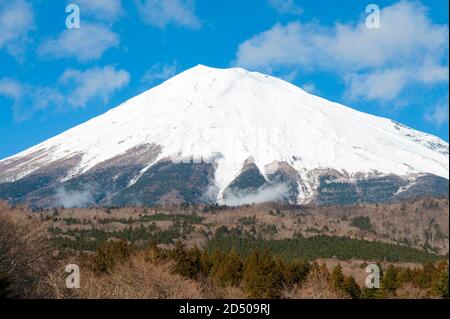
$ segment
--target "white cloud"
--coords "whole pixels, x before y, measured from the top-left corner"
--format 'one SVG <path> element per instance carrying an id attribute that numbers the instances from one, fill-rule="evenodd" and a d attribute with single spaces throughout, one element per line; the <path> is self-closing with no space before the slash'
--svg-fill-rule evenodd
<path id="1" fill-rule="evenodd" d="M 319 70 L 337 74 L 347 81 L 349 91 L 346 95 L 355 98 L 365 98 L 375 100 L 387 100 L 396 98 L 407 86 L 419 83 L 432 85 L 448 81 L 448 26 L 435 24 L 430 20 L 424 7 L 417 3 L 402 1 L 381 10 L 381 29 L 367 29 L 364 20 L 349 24 L 337 24 L 333 27 L 326 27 L 316 24 L 305 24 L 298 22 L 292 22 L 286 25 L 279 24 L 243 42 L 237 50 L 235 65 L 273 73 L 281 70 L 301 68 L 303 72 Z"/>
<path id="2" fill-rule="evenodd" d="M 30 99 L 35 110 L 42 110 L 46 109 L 51 106 L 54 106 L 60 108 L 64 102 L 64 98 L 62 94 L 56 89 L 51 87 L 42 87 L 38 86 L 29 89 L 32 93 L 32 99 Z"/>
<path id="3" fill-rule="evenodd" d="M 437 58 L 448 50 L 448 26 L 434 24 L 426 14 L 426 9 L 417 3 L 401 1 L 391 6 L 384 8 L 381 13 L 381 24 L 379 29 L 368 29 L 363 21 L 355 25 L 337 24 L 335 28 L 328 34 L 324 36 L 318 35 L 316 44 L 324 47 L 328 56 L 333 58 L 333 62 L 342 62 L 347 68 L 350 64 L 359 67 L 376 67 L 383 66 L 389 63 L 408 63 L 417 62 L 417 58 Z"/>
<path id="4" fill-rule="evenodd" d="M 302 25 L 296 22 L 285 25 L 277 24 L 269 30 L 259 34 L 241 44 L 238 49 L 236 61 L 236 65 L 252 69 L 259 69 L 270 72 L 275 68 L 286 66 L 306 66 L 311 63 L 314 57 L 315 48 L 308 35 L 312 32 L 310 27 Z"/>
<path id="5" fill-rule="evenodd" d="M 58 188 L 55 196 L 55 200 L 56 204 L 65 208 L 78 208 L 85 207 L 91 204 L 95 203 L 95 199 L 94 199 L 92 187 L 88 186 L 84 190 L 80 191 L 74 190 L 76 191 L 68 191 L 64 188 Z"/>
<path id="6" fill-rule="evenodd" d="M 68 87 L 70 92 L 66 100 L 72 107 L 85 107 L 90 102 L 99 99 L 104 103 L 108 103 L 111 96 L 114 92 L 128 85 L 130 80 L 130 76 L 128 72 L 124 70 L 117 70 L 111 66 L 107 66 L 103 68 L 92 68 L 83 72 L 78 70 L 71 69 L 67 69 L 60 78 L 60 83 Z"/>
<path id="7" fill-rule="evenodd" d="M 141 79 L 141 83 L 148 85 L 152 85 L 156 83 L 164 81 L 176 75 L 178 68 L 178 63 L 174 62 L 170 64 L 159 63 L 152 65 L 144 74 Z"/>
<path id="8" fill-rule="evenodd" d="M 422 83 L 431 85 L 437 83 L 441 82 L 445 82 L 449 80 L 449 70 L 448 66 L 437 64 L 432 61 L 426 60 L 424 64 L 419 67 L 415 75 L 416 80 Z"/>
<path id="9" fill-rule="evenodd" d="M 448 67 L 430 64 L 425 62 L 423 65 L 406 67 L 395 68 L 377 69 L 367 73 L 349 74 L 346 79 L 348 89 L 346 94 L 350 99 L 355 100 L 363 99 L 372 100 L 389 101 L 397 98 L 408 85 L 417 84 L 423 84 L 432 85 L 448 81 L 449 77 Z"/>
<path id="10" fill-rule="evenodd" d="M 424 117 L 426 121 L 434 125 L 438 128 L 443 127 L 441 126 L 449 122 L 449 108 L 448 97 L 447 95 L 446 101 L 438 104 L 428 113 L 425 114 Z"/>
<path id="11" fill-rule="evenodd" d="M 381 100 L 391 100 L 399 95 L 399 94 L 404 88 L 408 80 L 408 72 L 404 69 L 390 69 L 379 72 L 375 72 L 364 74 L 354 74 L 349 76 L 347 80 L 348 86 L 348 91 L 347 93 L 350 98 L 356 100 L 362 98 L 372 100 L 376 99 Z"/>
<path id="12" fill-rule="evenodd" d="M 287 73 L 281 74 L 280 73 L 279 77 L 284 80 L 288 82 L 293 82 L 297 77 L 299 73 L 298 70 L 293 70 Z"/>
<path id="13" fill-rule="evenodd" d="M 79 6 L 82 15 L 87 14 L 85 15 L 91 16 L 95 18 L 112 22 L 118 18 L 122 15 L 124 10 L 122 6 L 121 0 L 76 0 L 75 3 Z M 73 1 L 69 1 L 72 3 Z"/>
<path id="14" fill-rule="evenodd" d="M 7 78 L 0 79 L 0 95 L 13 101 L 12 107 L 15 120 L 19 122 L 27 119 L 35 113 L 43 110 L 58 111 L 66 110 L 71 107 L 74 108 L 86 107 L 89 103 L 99 100 L 103 103 L 107 103 L 112 95 L 114 93 L 128 84 L 130 80 L 130 74 L 124 70 L 117 70 L 111 66 L 107 66 L 103 68 L 92 68 L 83 72 L 71 69 L 67 69 L 61 76 L 58 85 L 54 87 L 34 85 L 23 83 L 13 79 Z"/>
<path id="15" fill-rule="evenodd" d="M 311 94 L 318 94 L 320 93 L 315 84 L 311 82 L 307 82 L 309 83 L 306 83 L 301 86 L 302 88 L 302 89 Z"/>
<path id="16" fill-rule="evenodd" d="M 192 29 L 199 29 L 201 26 L 201 20 L 195 15 L 194 8 L 194 2 L 189 0 L 135 0 L 140 14 L 145 23 L 162 29 L 171 24 Z"/>
<path id="17" fill-rule="evenodd" d="M 67 29 L 58 35 L 56 39 L 48 40 L 41 45 L 38 50 L 40 55 L 58 58 L 75 58 L 81 61 L 88 61 L 98 59 L 109 49 L 118 46 L 119 42 L 119 36 L 104 26 L 98 24 L 88 23 L 82 23 L 80 29 Z"/>
<path id="18" fill-rule="evenodd" d="M 44 110 L 50 108 L 60 108 L 64 101 L 63 95 L 53 88 L 44 86 L 34 86 L 26 84 L 23 84 L 13 79 L 5 78 L 0 80 L 0 96 L 5 96 L 13 101 L 13 109 L 14 119 L 17 121 L 22 121 L 27 119 L 34 113 L 40 110 Z"/>
<path id="19" fill-rule="evenodd" d="M 285 14 L 300 15 L 303 13 L 303 9 L 293 0 L 269 0 L 269 5 L 277 11 L 282 14 Z"/>
<path id="20" fill-rule="evenodd" d="M 4 49 L 9 53 L 16 57 L 21 58 L 22 51 L 28 40 L 28 33 L 34 29 L 34 14 L 31 6 L 26 0 L 0 0 L 0 49 Z"/>
<path id="21" fill-rule="evenodd" d="M 16 99 L 20 97 L 21 93 L 21 88 L 20 83 L 11 79 L 5 78 L 0 80 L 0 95 L 2 95 L 12 99 Z"/>
<path id="22" fill-rule="evenodd" d="M 256 192 L 250 192 L 242 191 L 239 193 L 232 193 L 222 200 L 223 204 L 231 206 L 239 206 L 249 204 L 257 204 L 271 202 L 275 202 L 284 199 L 286 195 L 289 191 L 289 187 L 285 184 L 278 184 L 276 185 L 272 185 L 267 187 L 263 187 L 259 188 Z"/>

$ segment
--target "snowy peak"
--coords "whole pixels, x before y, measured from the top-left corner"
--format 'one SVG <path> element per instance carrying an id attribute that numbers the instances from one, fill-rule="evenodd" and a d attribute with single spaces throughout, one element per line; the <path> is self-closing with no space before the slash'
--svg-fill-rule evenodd
<path id="1" fill-rule="evenodd" d="M 163 162 L 171 161 L 175 164 L 186 164 L 187 159 L 206 166 L 194 172 L 203 176 L 207 184 L 214 186 L 216 199 L 220 200 L 226 190 L 242 173 L 243 168 L 250 158 L 267 183 L 279 165 L 292 174 L 284 174 L 283 180 L 288 179 L 291 187 L 295 180 L 297 201 L 311 199 L 320 183 L 319 175 L 337 171 L 340 181 L 353 181 L 363 178 L 395 175 L 407 178 L 427 174 L 449 179 L 449 144 L 436 137 L 416 131 L 387 119 L 369 115 L 313 95 L 289 83 L 271 76 L 238 68 L 218 69 L 198 65 L 139 95 L 98 117 L 10 158 L 0 161 L 0 183 L 14 182 L 62 167 L 64 173 L 56 179 L 64 183 L 92 173 L 99 169 L 111 168 L 124 161 L 135 168 L 126 179 L 126 187 L 134 187 Z"/>

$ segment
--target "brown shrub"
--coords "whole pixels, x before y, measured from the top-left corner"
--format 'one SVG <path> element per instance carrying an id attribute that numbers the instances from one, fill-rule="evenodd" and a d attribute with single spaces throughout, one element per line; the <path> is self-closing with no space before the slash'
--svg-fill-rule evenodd
<path id="1" fill-rule="evenodd" d="M 319 267 L 315 266 L 308 275 L 306 280 L 304 284 L 300 285 L 295 285 L 292 289 L 284 289 L 282 297 L 288 299 L 341 299 L 348 298 L 348 296 L 345 296 L 334 288 L 329 275 L 325 267 Z"/>
<path id="2" fill-rule="evenodd" d="M 224 287 L 226 288 L 221 288 L 220 294 L 216 296 L 212 296 L 209 298 L 226 299 L 245 299 L 246 297 L 245 293 L 242 290 L 242 289 L 234 287 Z"/>
<path id="3" fill-rule="evenodd" d="M 228 286 L 224 286 L 215 280 L 211 278 L 204 278 L 200 282 L 204 296 L 209 299 L 245 299 L 246 297 L 245 293 L 241 288 L 237 287 Z"/>
<path id="4" fill-rule="evenodd" d="M 399 299 L 424 299 L 429 298 L 429 294 L 428 290 L 419 288 L 410 283 L 406 283 L 396 290 L 396 297 Z"/>
<path id="5" fill-rule="evenodd" d="M 109 272 L 113 270 L 116 265 L 126 262 L 131 256 L 133 252 L 133 248 L 127 241 L 121 240 L 114 240 L 112 241 L 108 241 L 101 244 L 94 255 L 90 255 L 82 257 L 82 262 L 88 269 L 93 271 L 96 275 Z"/>
<path id="6" fill-rule="evenodd" d="M 80 271 L 81 288 L 69 290 L 64 288 L 65 280 L 65 276 L 62 271 L 49 277 L 49 281 L 57 298 L 108 299 L 186 299 L 203 298 L 204 296 L 199 283 L 171 273 L 172 264 L 168 262 L 152 262 L 142 252 L 131 257 L 130 261 L 117 266 L 108 273 L 101 275 L 97 275 L 91 270 L 83 268 Z"/>
<path id="7" fill-rule="evenodd" d="M 32 216 L 30 211 L 22 209 L 14 209 L 1 202 L 0 207 L 0 273 L 7 277 L 9 282 L 9 297 L 22 298 L 27 298 L 46 297 L 46 289 L 42 286 L 43 280 L 51 269 L 52 265 L 51 247 L 46 235 L 47 224 L 41 222 Z"/>

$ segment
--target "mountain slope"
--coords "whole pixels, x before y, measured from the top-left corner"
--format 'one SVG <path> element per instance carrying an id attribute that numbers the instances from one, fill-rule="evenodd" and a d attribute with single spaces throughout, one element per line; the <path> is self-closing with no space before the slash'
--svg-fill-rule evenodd
<path id="1" fill-rule="evenodd" d="M 342 200 L 346 203 L 361 201 L 393 200 L 399 197 L 414 197 L 426 194 L 441 195 L 448 193 L 449 157 L 449 145 L 437 137 L 416 131 L 388 119 L 372 116 L 309 94 L 293 85 L 273 77 L 240 69 L 213 69 L 201 65 L 182 73 L 160 85 L 81 125 L 12 157 L 0 161 L 0 197 L 14 201 L 27 201 L 46 206 L 56 202 L 64 203 L 65 197 L 80 197 L 80 205 L 98 203 L 131 204 L 154 204 L 171 202 L 228 201 L 237 202 L 273 200 L 287 200 L 294 202 L 336 203 Z M 242 174 L 254 177 L 243 183 L 248 190 L 236 194 L 230 191 L 229 185 L 235 187 Z M 246 170 L 247 166 L 253 167 L 250 175 Z"/>

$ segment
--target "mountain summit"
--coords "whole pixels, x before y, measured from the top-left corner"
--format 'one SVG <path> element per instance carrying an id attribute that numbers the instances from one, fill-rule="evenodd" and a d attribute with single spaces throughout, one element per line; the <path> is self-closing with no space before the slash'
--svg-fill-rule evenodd
<path id="1" fill-rule="evenodd" d="M 217 69 L 199 65 L 172 78 L 162 84 L 131 99 L 104 114 L 14 156 L 0 161 L 0 197 L 14 202 L 28 202 L 36 206 L 147 205 L 188 202 L 216 202 L 234 205 L 275 200 L 296 203 L 330 204 L 387 201 L 429 195 L 448 195 L 449 157 L 449 145 L 437 137 L 417 131 L 385 118 L 369 115 L 310 94 L 291 84 L 274 77 L 238 68 L 228 69 Z"/>

